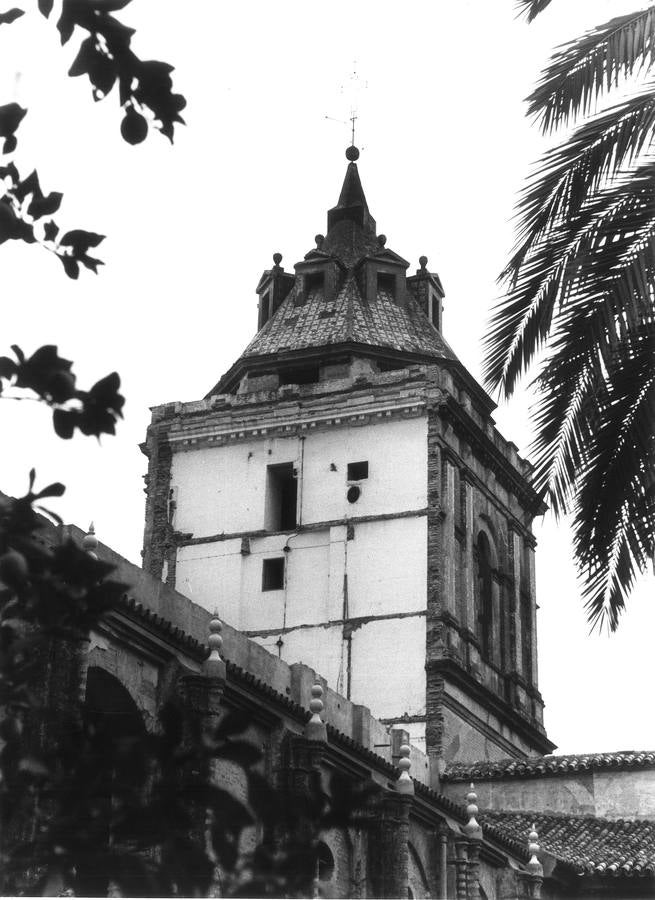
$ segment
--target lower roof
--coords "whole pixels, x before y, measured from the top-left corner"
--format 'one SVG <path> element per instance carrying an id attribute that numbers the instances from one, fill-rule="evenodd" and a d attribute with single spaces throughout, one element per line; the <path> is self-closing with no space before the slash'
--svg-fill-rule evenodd
<path id="1" fill-rule="evenodd" d="M 481 826 L 490 825 L 510 839 L 525 842 L 534 825 L 538 835 L 538 842 L 542 850 L 574 869 L 580 875 L 623 876 L 655 876 L 655 822 L 643 821 L 610 820 L 598 817 L 532 813 L 486 812 L 480 815 Z"/>
<path id="2" fill-rule="evenodd" d="M 632 768 L 646 768 L 655 767 L 655 751 L 615 751 L 617 752 L 565 755 L 550 755 L 517 759 L 513 758 L 494 761 L 482 761 L 466 763 L 454 763 L 449 765 L 442 779 L 453 782 L 460 781 L 485 780 L 512 778 L 529 778 L 542 776 L 591 771 Z"/>

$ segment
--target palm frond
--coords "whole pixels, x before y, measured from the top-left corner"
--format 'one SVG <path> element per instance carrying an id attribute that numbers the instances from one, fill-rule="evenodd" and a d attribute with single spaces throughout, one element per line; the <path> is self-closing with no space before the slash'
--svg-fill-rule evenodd
<path id="1" fill-rule="evenodd" d="M 500 277 L 510 283 L 515 281 L 525 258 L 536 241 L 554 224 L 574 215 L 580 210 L 587 199 L 619 171 L 626 168 L 651 144 L 655 131 L 655 82 L 650 82 L 644 91 L 611 108 L 579 128 L 567 142 L 548 151 L 539 167 L 523 191 L 517 206 L 517 224 L 518 244 L 508 265 Z"/>
<path id="2" fill-rule="evenodd" d="M 540 492 L 547 492 L 549 502 L 557 515 L 571 508 L 580 472 L 586 467 L 608 395 L 608 379 L 615 361 L 617 347 L 631 347 L 646 329 L 655 328 L 653 297 L 655 281 L 655 257 L 652 250 L 655 237 L 655 219 L 651 210 L 648 236 L 638 239 L 639 246 L 633 257 L 621 262 L 605 277 L 580 280 L 597 294 L 581 293 L 577 300 L 568 304 L 557 322 L 558 332 L 536 384 L 540 396 L 533 416 L 537 434 L 532 447 L 534 466 L 533 485 Z"/>
<path id="3" fill-rule="evenodd" d="M 607 622 L 611 630 L 616 630 L 619 617 L 638 573 L 646 570 L 655 550 L 655 437 L 653 430 L 655 407 L 655 322 L 642 328 L 629 344 L 621 343 L 617 347 L 608 377 L 608 393 L 588 466 L 582 475 L 576 501 L 574 524 L 574 545 L 580 573 L 585 579 L 583 594 L 591 623 Z"/>
<path id="4" fill-rule="evenodd" d="M 559 48 L 544 71 L 534 92 L 528 97 L 529 107 L 528 114 L 537 117 L 543 131 L 547 132 L 577 116 L 591 111 L 599 95 L 617 84 L 621 78 L 628 77 L 651 65 L 655 59 L 655 7 L 651 4 L 647 8 L 617 17 Z"/>
<path id="5" fill-rule="evenodd" d="M 543 345 L 550 332 L 557 309 L 565 303 L 591 273 L 594 265 L 597 279 L 602 275 L 603 259 L 618 261 L 618 252 L 628 254 L 636 248 L 633 232 L 647 229 L 654 202 L 655 162 L 650 162 L 633 171 L 617 174 L 612 185 L 589 197 L 577 215 L 562 220 L 537 242 L 522 262 L 515 281 L 508 294 L 493 311 L 489 330 L 484 342 L 485 352 L 484 377 L 492 388 L 501 388 L 507 397 L 511 394 L 518 379 L 528 367 Z M 597 295 L 596 287 L 588 289 L 587 298 Z"/>
<path id="6" fill-rule="evenodd" d="M 532 22 L 535 18 L 548 7 L 553 0 L 518 0 L 517 5 L 520 15 L 524 15 L 527 19 L 528 22 Z"/>

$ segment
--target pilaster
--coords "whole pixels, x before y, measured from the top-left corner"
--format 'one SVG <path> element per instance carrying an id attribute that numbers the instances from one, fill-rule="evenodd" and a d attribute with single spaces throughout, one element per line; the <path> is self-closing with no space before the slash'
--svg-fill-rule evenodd
<path id="1" fill-rule="evenodd" d="M 401 898 L 407 896 L 408 870 L 409 815 L 413 800 L 412 796 L 392 791 L 387 791 L 378 811 L 378 845 L 377 874 L 375 886 L 376 896 L 383 898 Z"/>
<path id="2" fill-rule="evenodd" d="M 165 562 L 172 546 L 172 529 L 170 523 L 170 497 L 172 457 L 171 446 L 167 438 L 162 437 L 150 427 L 147 441 L 140 447 L 149 458 L 148 473 L 146 477 L 146 521 L 144 533 L 143 558 L 143 568 L 156 578 L 161 579 Z"/>

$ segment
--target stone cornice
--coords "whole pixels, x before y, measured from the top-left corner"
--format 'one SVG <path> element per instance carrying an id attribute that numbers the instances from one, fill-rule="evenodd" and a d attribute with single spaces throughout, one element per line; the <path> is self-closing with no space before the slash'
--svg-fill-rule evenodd
<path id="1" fill-rule="evenodd" d="M 425 399 L 415 396 L 411 398 L 400 397 L 384 399 L 367 392 L 368 396 L 352 397 L 350 404 L 342 404 L 335 410 L 334 398 L 326 398 L 328 402 L 319 404 L 291 403 L 284 399 L 279 400 L 255 411 L 250 408 L 244 408 L 240 417 L 238 408 L 231 410 L 229 415 L 208 414 L 200 421 L 184 417 L 172 420 L 167 429 L 167 438 L 172 447 L 177 450 L 205 445 L 210 446 L 262 437 L 300 435 L 333 427 L 358 426 L 391 419 L 416 417 L 425 414 Z"/>
<path id="2" fill-rule="evenodd" d="M 439 406 L 439 414 L 450 424 L 458 435 L 462 436 L 482 460 L 485 465 L 492 470 L 500 483 L 510 492 L 515 494 L 523 506 L 535 514 L 546 511 L 545 504 L 523 475 L 508 460 L 491 439 L 453 397 L 448 397 Z"/>
<path id="3" fill-rule="evenodd" d="M 477 681 L 454 660 L 450 658 L 429 660 L 426 664 L 426 669 L 431 668 L 437 671 L 445 678 L 450 680 L 468 694 L 482 706 L 488 709 L 501 721 L 505 723 L 539 751 L 544 754 L 552 752 L 556 746 L 546 737 L 545 733 L 510 707 L 506 702 L 502 700 L 491 690 Z"/>
<path id="4" fill-rule="evenodd" d="M 468 465 L 466 461 L 456 454 L 454 450 L 445 443 L 442 437 L 437 439 L 436 445 L 443 455 L 448 457 L 449 462 L 458 466 L 460 479 L 480 491 L 502 514 L 507 520 L 509 526 L 527 542 L 529 541 L 531 547 L 536 547 L 537 540 L 527 526 L 520 522 L 510 508 L 504 503 L 500 499 Z M 442 510 L 442 515 L 447 515 Z"/>

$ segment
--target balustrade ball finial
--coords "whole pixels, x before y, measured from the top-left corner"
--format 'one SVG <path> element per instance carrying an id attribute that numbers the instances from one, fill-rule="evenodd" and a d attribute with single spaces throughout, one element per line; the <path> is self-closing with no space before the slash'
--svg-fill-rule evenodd
<path id="1" fill-rule="evenodd" d="M 327 730 L 325 722 L 321 718 L 321 714 L 324 708 L 324 704 L 322 698 L 324 693 L 323 686 L 317 678 L 312 686 L 311 691 L 312 698 L 309 705 L 311 716 L 304 729 L 304 735 L 308 740 L 327 741 Z"/>
<path id="2" fill-rule="evenodd" d="M 96 552 L 98 545 L 98 540 L 95 534 L 94 522 L 91 522 L 87 533 L 82 540 L 82 549 L 88 553 L 88 555 L 95 559 L 99 559 Z"/>
<path id="3" fill-rule="evenodd" d="M 411 749 L 409 745 L 405 743 L 400 746 L 398 751 L 400 756 L 397 765 L 401 772 L 396 784 L 396 789 L 401 793 L 410 795 L 414 795 L 414 784 L 412 779 L 409 774 L 411 763 L 410 757 Z"/>

